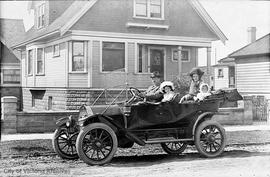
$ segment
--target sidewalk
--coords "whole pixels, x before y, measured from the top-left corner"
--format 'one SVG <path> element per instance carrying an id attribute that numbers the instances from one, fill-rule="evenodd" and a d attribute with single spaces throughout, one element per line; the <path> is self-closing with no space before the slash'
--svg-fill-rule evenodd
<path id="1" fill-rule="evenodd" d="M 224 127 L 226 131 L 227 139 L 229 144 L 257 144 L 270 143 L 270 125 L 249 125 L 247 126 L 224 126 Z M 53 133 L 34 133 L 32 134 L 2 134 L 1 141 L 26 140 L 45 139 L 52 139 L 53 135 Z"/>

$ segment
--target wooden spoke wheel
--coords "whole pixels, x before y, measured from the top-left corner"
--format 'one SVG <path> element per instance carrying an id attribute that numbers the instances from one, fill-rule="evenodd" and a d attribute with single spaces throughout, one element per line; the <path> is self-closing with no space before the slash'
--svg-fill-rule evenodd
<path id="1" fill-rule="evenodd" d="M 170 142 L 168 143 L 161 143 L 161 146 L 164 151 L 169 154 L 180 154 L 186 149 L 187 145 L 185 142 Z"/>
<path id="2" fill-rule="evenodd" d="M 200 154 L 206 157 L 215 157 L 221 154 L 224 150 L 226 142 L 226 137 L 224 128 L 217 122 L 211 120 L 207 120 L 199 125 L 196 130 L 195 137 L 195 145 L 197 149 Z"/>
<path id="3" fill-rule="evenodd" d="M 77 159 L 78 157 L 78 156 L 75 145 L 76 145 L 76 140 L 79 133 L 77 132 L 70 133 L 68 130 L 68 128 L 64 126 L 61 126 L 56 129 L 54 133 L 52 143 L 54 150 L 61 158 L 66 159 Z"/>
<path id="4" fill-rule="evenodd" d="M 78 154 L 81 160 L 82 160 L 86 163 L 92 165 L 102 165 L 109 162 L 113 157 L 117 149 L 118 145 L 117 137 L 116 136 L 114 131 L 107 125 L 103 123 L 93 123 L 83 128 L 83 130 L 79 133 L 78 138 L 76 142 L 76 146 Z"/>

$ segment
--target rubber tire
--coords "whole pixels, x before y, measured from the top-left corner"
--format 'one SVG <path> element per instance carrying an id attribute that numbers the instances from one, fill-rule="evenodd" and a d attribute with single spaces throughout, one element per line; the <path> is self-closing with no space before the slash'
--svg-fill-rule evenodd
<path id="1" fill-rule="evenodd" d="M 186 143 L 182 142 L 183 144 L 179 149 L 175 151 L 176 150 L 172 150 L 165 144 L 167 143 L 161 143 L 161 146 L 162 148 L 166 153 L 175 155 L 180 154 L 186 149 L 187 145 Z"/>
<path id="2" fill-rule="evenodd" d="M 112 128 L 111 128 L 107 125 L 103 123 L 92 123 L 83 128 L 80 132 L 77 139 L 76 144 L 76 148 L 80 159 L 84 161 L 86 163 L 90 165 L 102 165 L 107 163 L 110 162 L 114 155 L 117 149 L 118 145 L 118 141 L 115 133 Z M 90 131 L 97 128 L 102 129 L 103 129 L 109 133 L 113 141 L 112 150 L 108 156 L 104 159 L 100 161 L 94 161 L 88 158 L 83 151 L 82 145 L 85 135 Z"/>
<path id="3" fill-rule="evenodd" d="M 223 153 L 226 143 L 226 137 L 225 130 L 218 122 L 210 120 L 209 120 L 202 122 L 197 128 L 195 134 L 195 144 L 196 148 L 201 155 L 208 158 L 211 158 L 219 156 L 222 152 Z M 200 140 L 201 131 L 206 127 L 210 125 L 212 125 L 216 126 L 217 130 L 218 128 L 220 132 L 223 139 L 220 149 L 216 152 L 212 154 L 204 151 L 201 145 Z"/>
<path id="4" fill-rule="evenodd" d="M 55 131 L 53 135 L 52 141 L 52 145 L 54 150 L 61 158 L 66 159 L 72 160 L 80 158 L 79 157 L 77 153 L 75 154 L 77 155 L 71 155 L 69 156 L 63 153 L 60 149 L 58 145 L 58 142 L 56 138 L 59 134 L 61 131 L 62 128 L 63 130 L 63 125 L 59 127 L 55 130 Z M 76 144 L 75 145 L 76 147 Z"/>

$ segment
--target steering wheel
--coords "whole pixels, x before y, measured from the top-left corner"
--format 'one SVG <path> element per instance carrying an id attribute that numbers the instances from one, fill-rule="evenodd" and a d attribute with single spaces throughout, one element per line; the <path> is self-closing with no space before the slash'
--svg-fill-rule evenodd
<path id="1" fill-rule="evenodd" d="M 130 103 L 136 100 L 141 100 L 144 98 L 138 95 L 138 94 L 142 92 L 137 88 L 133 87 L 130 87 L 129 90 L 130 94 L 131 92 L 132 98 L 127 102 Z"/>

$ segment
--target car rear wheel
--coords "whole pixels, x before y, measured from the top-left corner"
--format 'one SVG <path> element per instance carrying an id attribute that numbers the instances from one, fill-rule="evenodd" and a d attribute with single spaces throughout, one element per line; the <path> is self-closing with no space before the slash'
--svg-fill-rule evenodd
<path id="1" fill-rule="evenodd" d="M 77 159 L 78 157 L 78 156 L 75 145 L 76 145 L 76 140 L 79 133 L 77 132 L 70 133 L 68 130 L 68 128 L 64 126 L 61 126 L 57 128 L 54 133 L 52 143 L 54 150 L 61 158 L 66 159 Z"/>
<path id="2" fill-rule="evenodd" d="M 76 146 L 78 154 L 81 160 L 90 165 L 102 165 L 109 162 L 113 157 L 117 149 L 118 145 L 118 143 L 116 135 L 114 131 L 107 125 L 103 123 L 93 123 L 83 128 L 81 132 L 79 133 L 78 138 L 76 142 Z"/>
<path id="3" fill-rule="evenodd" d="M 161 143 L 161 146 L 164 151 L 169 154 L 180 154 L 186 149 L 187 145 L 185 142 L 170 142 L 168 143 Z"/>
<path id="4" fill-rule="evenodd" d="M 207 120 L 199 125 L 196 130 L 195 137 L 195 145 L 197 149 L 200 154 L 206 157 L 215 157 L 221 154 L 224 150 L 226 142 L 226 137 L 224 128 L 217 122 L 211 120 Z"/>

